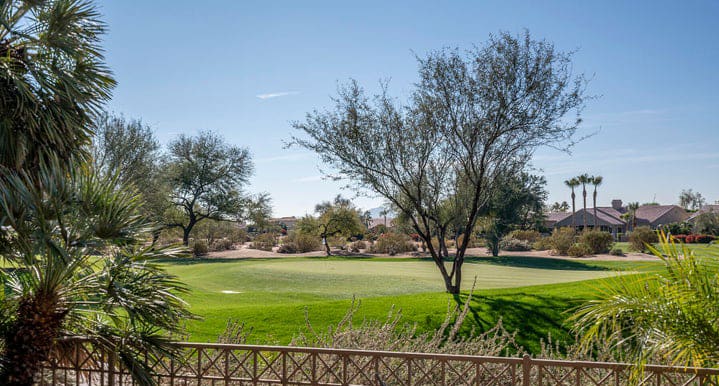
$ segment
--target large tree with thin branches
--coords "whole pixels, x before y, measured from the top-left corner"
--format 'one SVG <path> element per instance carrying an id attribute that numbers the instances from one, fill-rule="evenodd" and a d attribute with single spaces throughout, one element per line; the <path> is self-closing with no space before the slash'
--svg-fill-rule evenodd
<path id="1" fill-rule="evenodd" d="M 569 146 L 580 122 L 579 113 L 584 103 L 584 79 L 571 74 L 571 55 L 560 52 L 550 43 L 531 39 L 528 33 L 518 37 L 503 33 L 490 38 L 487 43 L 466 52 L 448 49 L 432 52 L 419 60 L 419 80 L 404 104 L 389 96 L 386 83 L 378 95 L 370 98 L 355 80 L 340 88 L 333 109 L 309 113 L 305 120 L 292 125 L 303 134 L 294 137 L 290 142 L 318 153 L 324 162 L 361 191 L 371 191 L 386 199 L 407 218 L 426 245 L 444 280 L 448 292 L 459 293 L 465 253 L 480 212 L 495 189 L 494 185 L 507 170 L 518 170 L 529 161 L 534 150 L 543 145 L 562 147 Z M 437 242 L 452 223 L 463 240 L 447 264 Z M 567 118 L 574 111 L 575 117 Z"/>

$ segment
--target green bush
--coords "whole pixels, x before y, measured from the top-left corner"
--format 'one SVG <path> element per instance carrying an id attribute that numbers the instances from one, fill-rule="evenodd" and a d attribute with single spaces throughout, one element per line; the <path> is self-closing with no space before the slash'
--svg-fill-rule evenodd
<path id="1" fill-rule="evenodd" d="M 614 248 L 610 250 L 609 254 L 615 256 L 626 256 L 621 248 Z"/>
<path id="2" fill-rule="evenodd" d="M 591 247 L 583 243 L 574 243 L 567 251 L 567 255 L 574 257 L 581 257 L 592 254 L 592 250 Z"/>
<path id="3" fill-rule="evenodd" d="M 506 251 L 530 251 L 532 248 L 531 244 L 527 241 L 513 238 L 503 238 L 500 243 L 500 249 Z"/>
<path id="4" fill-rule="evenodd" d="M 385 253 L 390 255 L 394 255 L 398 253 L 408 252 L 418 250 L 415 244 L 411 242 L 409 236 L 403 234 L 391 233 L 386 233 L 379 236 L 376 242 L 371 246 L 370 251 L 372 253 Z"/>
<path id="5" fill-rule="evenodd" d="M 205 241 L 200 239 L 201 240 L 195 240 L 192 246 L 192 252 L 195 257 L 206 256 L 209 252 L 209 248 L 206 242 Z"/>
<path id="6" fill-rule="evenodd" d="M 613 237 L 610 233 L 597 230 L 587 230 L 581 234 L 579 238 L 579 242 L 584 244 L 588 246 L 591 250 L 593 254 L 603 254 L 609 252 L 614 243 Z"/>
<path id="7" fill-rule="evenodd" d="M 277 239 L 274 234 L 268 233 L 265 233 L 255 236 L 250 246 L 253 249 L 261 250 L 266 251 L 272 251 L 273 247 L 277 245 Z"/>
<path id="8" fill-rule="evenodd" d="M 632 231 L 629 235 L 629 239 L 630 247 L 633 251 L 641 252 L 645 252 L 647 250 L 646 245 L 656 243 L 658 242 L 658 238 L 656 232 L 650 229 L 649 227 L 644 226 L 642 227 L 638 227 Z"/>
<path id="9" fill-rule="evenodd" d="M 548 243 L 551 247 L 554 252 L 559 255 L 567 255 L 570 248 L 575 244 L 576 240 L 576 233 L 574 229 L 567 227 L 563 228 L 558 228 L 554 229 L 552 235 L 548 237 Z"/>
<path id="10" fill-rule="evenodd" d="M 541 234 L 535 230 L 514 230 L 509 235 L 510 238 L 521 240 L 526 242 L 532 244 L 536 242 L 541 238 Z"/>

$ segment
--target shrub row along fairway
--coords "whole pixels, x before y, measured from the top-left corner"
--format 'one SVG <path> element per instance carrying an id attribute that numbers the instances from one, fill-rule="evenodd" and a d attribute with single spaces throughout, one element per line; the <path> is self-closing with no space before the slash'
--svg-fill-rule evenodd
<path id="1" fill-rule="evenodd" d="M 356 318 L 384 319 L 393 305 L 401 309 L 407 322 L 417 322 L 421 329 L 436 327 L 443 320 L 452 297 L 444 292 L 444 287 L 432 261 L 419 259 L 337 258 L 300 258 L 221 260 L 174 260 L 165 263 L 166 268 L 189 286 L 190 292 L 186 297 L 193 312 L 203 317 L 203 321 L 193 321 L 188 324 L 189 340 L 214 342 L 224 329 L 228 319 L 233 318 L 252 328 L 251 342 L 287 344 L 292 336 L 305 329 L 304 313 L 307 309 L 314 327 L 320 329 L 337 323 L 349 308 L 353 296 L 363 301 Z M 501 315 L 509 329 L 521 329 L 520 338 L 525 345 L 535 348 L 535 342 L 549 332 L 556 336 L 567 334 L 562 322 L 565 316 L 562 312 L 594 294 L 596 283 L 583 280 L 599 279 L 614 275 L 616 269 L 633 270 L 652 268 L 653 264 L 620 262 L 579 262 L 555 259 L 521 257 L 475 258 L 466 264 L 464 289 L 469 290 L 476 275 L 478 291 L 473 303 L 473 313 L 466 328 L 477 325 L 483 329 L 494 325 Z"/>

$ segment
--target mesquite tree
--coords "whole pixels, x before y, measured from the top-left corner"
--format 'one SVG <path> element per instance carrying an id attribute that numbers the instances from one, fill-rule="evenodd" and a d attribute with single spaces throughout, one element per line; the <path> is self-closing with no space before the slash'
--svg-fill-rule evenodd
<path id="1" fill-rule="evenodd" d="M 196 224 L 204 219 L 225 220 L 238 220 L 242 215 L 244 200 L 241 191 L 242 186 L 247 183 L 253 171 L 249 150 L 227 144 L 220 135 L 205 131 L 194 137 L 181 135 L 169 145 L 169 160 L 166 167 L 171 193 L 171 203 L 182 213 L 181 218 L 167 223 L 167 227 L 180 227 L 183 231 L 183 244 L 188 245 L 190 233 Z"/>
<path id="2" fill-rule="evenodd" d="M 528 33 L 518 37 L 502 32 L 483 45 L 466 52 L 447 49 L 433 52 L 419 59 L 419 80 L 406 103 L 401 103 L 388 95 L 386 83 L 382 85 L 380 94 L 369 98 L 355 80 L 340 88 L 333 109 L 309 113 L 305 120 L 292 125 L 305 135 L 294 136 L 289 143 L 312 150 L 321 156 L 322 160 L 362 191 L 370 190 L 386 199 L 406 217 L 426 245 L 443 278 L 448 292 L 459 293 L 464 256 L 480 212 L 491 196 L 495 183 L 508 169 L 515 170 L 528 162 L 537 147 L 547 145 L 562 148 L 569 147 L 580 122 L 579 114 L 584 104 L 585 78 L 570 73 L 571 55 L 557 51 L 551 43 L 531 39 Z M 455 228 L 463 240 L 447 265 L 436 240 L 442 240 L 450 226 Z M 566 117 L 573 111 L 576 115 L 572 120 Z"/>

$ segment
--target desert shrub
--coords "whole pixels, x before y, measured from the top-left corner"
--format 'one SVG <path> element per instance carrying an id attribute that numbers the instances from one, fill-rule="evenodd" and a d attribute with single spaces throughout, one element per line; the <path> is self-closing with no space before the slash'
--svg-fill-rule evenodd
<path id="1" fill-rule="evenodd" d="M 551 236 L 549 236 L 549 244 L 554 252 L 559 255 L 567 255 L 570 247 L 571 247 L 575 244 L 576 234 L 575 230 L 566 226 L 565 228 L 555 228 Z"/>
<path id="2" fill-rule="evenodd" d="M 277 251 L 278 253 L 282 253 L 289 254 L 297 253 L 298 251 L 297 245 L 293 242 L 291 241 L 286 241 L 280 245 Z"/>
<path id="3" fill-rule="evenodd" d="M 583 243 L 574 243 L 567 251 L 567 255 L 574 257 L 581 257 L 592 254 L 592 250 L 591 247 Z"/>
<path id="4" fill-rule="evenodd" d="M 552 249 L 551 237 L 541 237 L 536 241 L 532 244 L 532 248 L 536 250 L 541 251 Z"/>
<path id="5" fill-rule="evenodd" d="M 481 239 L 477 238 L 476 234 L 472 234 L 469 239 L 468 248 L 477 248 L 482 247 L 484 246 L 483 239 Z M 462 234 L 457 237 L 456 243 L 457 245 L 461 245 L 462 244 L 464 239 L 464 235 Z"/>
<path id="6" fill-rule="evenodd" d="M 616 256 L 626 256 L 621 248 L 614 248 L 609 251 L 610 256 L 611 255 Z"/>
<path id="7" fill-rule="evenodd" d="M 629 235 L 630 248 L 635 251 L 639 252 L 643 252 L 647 250 L 646 245 L 651 244 L 658 242 L 658 238 L 656 232 L 645 226 L 635 228 Z"/>
<path id="8" fill-rule="evenodd" d="M 512 238 L 524 241 L 530 244 L 533 244 L 541 238 L 541 234 L 535 230 L 515 230 L 508 235 Z"/>
<path id="9" fill-rule="evenodd" d="M 380 236 L 370 249 L 370 253 L 386 253 L 392 255 L 405 252 L 416 251 L 417 249 L 416 245 L 412 243 L 410 239 L 407 235 L 395 233 L 385 233 Z"/>
<path id="10" fill-rule="evenodd" d="M 609 252 L 614 243 L 613 237 L 610 233 L 597 230 L 587 230 L 581 234 L 579 238 L 579 242 L 584 244 L 591 248 L 593 254 L 600 254 Z"/>
<path id="11" fill-rule="evenodd" d="M 388 233 L 389 231 L 388 227 L 384 226 L 383 224 L 379 224 L 379 225 L 373 227 L 367 230 L 367 231 L 364 236 L 364 239 L 372 241 L 376 241 L 382 233 L 383 234 Z"/>
<path id="12" fill-rule="evenodd" d="M 319 236 L 312 234 L 296 231 L 291 231 L 283 240 L 282 245 L 291 244 L 281 252 L 277 251 L 281 253 L 303 253 L 321 250 L 322 246 Z"/>
<path id="13" fill-rule="evenodd" d="M 206 256 L 209 252 L 209 248 L 207 244 L 204 240 L 200 239 L 199 240 L 195 240 L 192 246 L 192 252 L 195 257 Z"/>
<path id="14" fill-rule="evenodd" d="M 500 249 L 507 251 L 529 251 L 533 248 L 530 243 L 526 241 L 513 238 L 503 238 L 500 243 Z"/>
<path id="15" fill-rule="evenodd" d="M 234 249 L 234 244 L 231 239 L 221 238 L 223 239 L 218 239 L 213 242 L 210 246 L 210 250 L 213 251 L 221 251 L 230 250 Z"/>
<path id="16" fill-rule="evenodd" d="M 295 346 L 390 351 L 435 353 L 492 356 L 521 355 L 526 352 L 515 340 L 516 332 L 510 333 L 504 327 L 501 320 L 493 327 L 480 334 L 473 329 L 469 334 L 461 327 L 469 314 L 472 292 L 461 307 L 448 305 L 448 311 L 443 322 L 438 327 L 425 331 L 420 330 L 417 324 L 406 323 L 401 311 L 392 308 L 385 319 L 365 319 L 361 324 L 352 321 L 359 319 L 359 302 L 353 300 L 349 310 L 337 325 L 329 326 L 325 331 L 313 327 L 308 314 L 305 314 L 307 328 L 292 339 L 291 345 Z M 378 378 L 391 379 L 391 374 L 384 368 L 379 370 Z"/>
<path id="17" fill-rule="evenodd" d="M 353 253 L 358 253 L 362 250 L 366 250 L 367 248 L 367 243 L 363 241 L 359 240 L 361 241 L 356 241 L 351 243 L 348 248 L 349 251 Z"/>
<path id="18" fill-rule="evenodd" d="M 266 251 L 272 251 L 273 247 L 277 245 L 277 239 L 274 234 L 268 233 L 264 233 L 256 236 L 252 241 L 250 248 L 254 249 Z"/>

